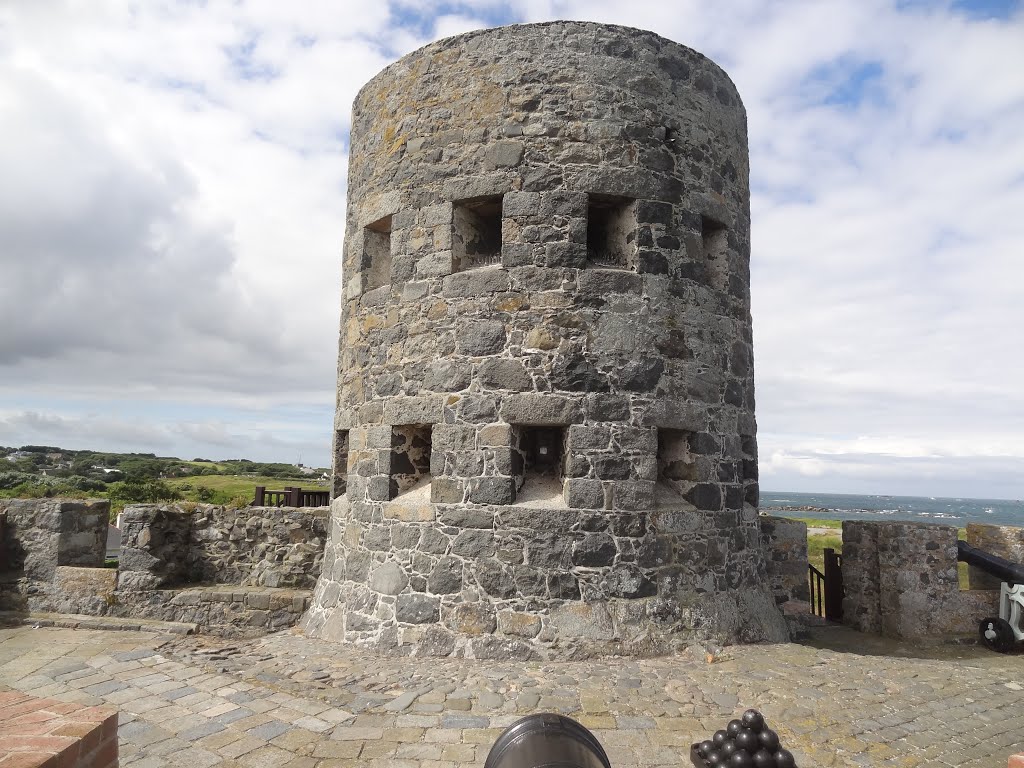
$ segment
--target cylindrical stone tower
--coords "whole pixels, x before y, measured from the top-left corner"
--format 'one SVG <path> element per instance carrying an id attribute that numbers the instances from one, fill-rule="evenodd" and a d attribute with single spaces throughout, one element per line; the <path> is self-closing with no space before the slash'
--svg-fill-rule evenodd
<path id="1" fill-rule="evenodd" d="M 386 68 L 361 90 L 353 111 L 335 443 L 335 492 L 330 539 L 306 632 L 405 653 L 480 657 L 561 657 L 593 653 L 659 653 L 699 639 L 746 641 L 787 639 L 786 627 L 767 589 L 757 516 L 757 474 L 749 288 L 749 201 L 745 112 L 725 72 L 697 52 L 648 32 L 590 23 L 558 22 L 478 31 L 428 45 Z"/>

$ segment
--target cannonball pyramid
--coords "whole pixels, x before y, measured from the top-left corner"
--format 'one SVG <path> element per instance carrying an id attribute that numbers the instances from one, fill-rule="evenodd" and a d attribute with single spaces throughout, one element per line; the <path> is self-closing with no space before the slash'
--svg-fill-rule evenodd
<path id="1" fill-rule="evenodd" d="M 712 738 L 693 745 L 690 754 L 692 764 L 698 768 L 796 768 L 796 763 L 792 753 L 782 747 L 777 733 L 768 726 L 760 712 L 750 708 L 738 719 L 731 720 L 724 729 L 714 733 Z"/>

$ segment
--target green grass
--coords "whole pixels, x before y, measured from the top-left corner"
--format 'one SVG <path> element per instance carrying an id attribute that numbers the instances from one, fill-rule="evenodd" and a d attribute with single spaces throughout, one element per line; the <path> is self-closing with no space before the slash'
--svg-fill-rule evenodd
<path id="1" fill-rule="evenodd" d="M 216 462 L 196 461 L 182 461 L 181 464 L 203 468 L 209 468 L 215 471 L 220 472 L 228 469 L 228 465 Z"/>
<path id="2" fill-rule="evenodd" d="M 839 520 L 802 517 L 797 518 L 791 518 L 805 523 L 808 527 L 823 528 L 830 528 L 841 529 L 843 521 Z"/>
<path id="3" fill-rule="evenodd" d="M 256 486 L 264 486 L 270 489 L 281 489 L 287 486 L 299 486 L 307 489 L 325 487 L 323 483 L 308 477 L 298 478 L 286 478 L 262 476 L 234 475 L 209 475 L 170 479 L 165 482 L 183 494 L 185 500 L 190 501 L 237 506 L 245 506 L 253 501 Z"/>
<path id="4" fill-rule="evenodd" d="M 842 540 L 839 536 L 824 534 L 808 534 L 808 562 L 816 567 L 820 572 L 824 572 L 824 549 L 831 548 L 841 554 L 842 548 Z"/>

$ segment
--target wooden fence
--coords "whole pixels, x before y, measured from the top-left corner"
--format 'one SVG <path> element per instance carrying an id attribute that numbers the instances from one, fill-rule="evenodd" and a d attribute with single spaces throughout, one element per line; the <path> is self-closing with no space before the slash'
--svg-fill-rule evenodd
<path id="1" fill-rule="evenodd" d="M 299 487 L 286 487 L 282 490 L 270 490 L 263 486 L 256 486 L 253 506 L 300 507 L 324 507 L 330 505 L 330 490 L 304 490 Z"/>

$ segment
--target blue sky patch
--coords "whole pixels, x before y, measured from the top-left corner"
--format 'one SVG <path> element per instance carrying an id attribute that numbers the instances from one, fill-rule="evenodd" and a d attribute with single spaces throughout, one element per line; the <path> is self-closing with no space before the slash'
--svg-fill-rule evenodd
<path id="1" fill-rule="evenodd" d="M 1006 20 L 1017 14 L 1021 13 L 1022 7 L 1022 0 L 954 0 L 951 7 L 956 11 L 973 19 L 983 20 L 988 19 Z"/>
<path id="2" fill-rule="evenodd" d="M 259 60 L 254 56 L 259 40 L 258 35 L 248 38 L 243 44 L 235 46 L 225 46 L 224 51 L 228 58 L 234 73 L 245 80 L 271 81 L 280 75 L 279 70 Z"/>
<path id="3" fill-rule="evenodd" d="M 844 57 L 819 66 L 812 70 L 804 82 L 810 92 L 811 97 L 824 104 L 853 108 L 857 107 L 866 102 L 880 102 L 884 101 L 881 85 L 884 69 L 881 63 L 876 61 L 853 61 Z"/>
<path id="4" fill-rule="evenodd" d="M 499 26 L 514 23 L 522 19 L 517 14 L 505 5 L 495 8 L 475 8 L 472 3 L 450 2 L 443 2 L 423 8 L 420 4 L 414 2 L 408 3 L 395 3 L 393 10 L 393 18 L 397 26 L 410 30 L 420 36 L 429 36 L 433 34 L 436 21 L 441 16 L 460 15 L 480 20 L 485 26 Z"/>

